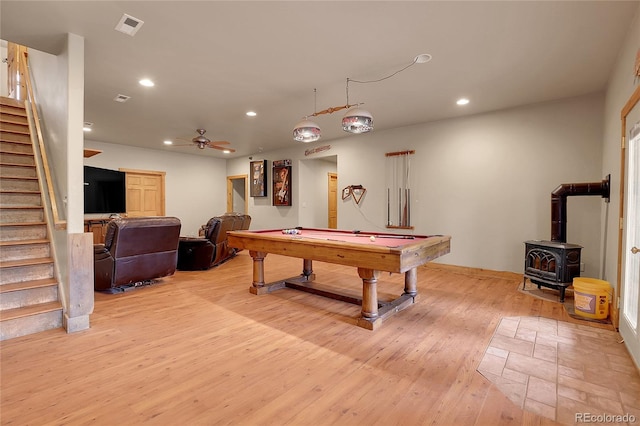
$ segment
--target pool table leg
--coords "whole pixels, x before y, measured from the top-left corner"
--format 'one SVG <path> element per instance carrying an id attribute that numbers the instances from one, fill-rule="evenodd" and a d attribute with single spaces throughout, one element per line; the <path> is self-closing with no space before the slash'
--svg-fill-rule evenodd
<path id="1" fill-rule="evenodd" d="M 413 268 L 405 272 L 405 280 L 404 293 L 411 296 L 415 298 L 417 294 L 417 268 Z"/>
<path id="2" fill-rule="evenodd" d="M 315 275 L 313 272 L 312 264 L 312 260 L 307 259 L 303 259 L 303 270 L 301 276 L 300 276 L 303 281 L 314 281 L 315 279 Z"/>
<path id="3" fill-rule="evenodd" d="M 373 322 L 378 318 L 378 308 L 377 285 L 377 281 L 381 271 L 363 268 L 358 268 L 358 273 L 363 282 L 363 288 L 362 309 L 361 311 L 363 319 Z"/>
<path id="4" fill-rule="evenodd" d="M 250 292 L 254 294 L 262 294 L 266 292 L 264 278 L 264 259 L 268 253 L 263 252 L 253 251 L 250 250 L 249 253 L 253 260 L 253 280 L 252 285 L 250 288 Z"/>

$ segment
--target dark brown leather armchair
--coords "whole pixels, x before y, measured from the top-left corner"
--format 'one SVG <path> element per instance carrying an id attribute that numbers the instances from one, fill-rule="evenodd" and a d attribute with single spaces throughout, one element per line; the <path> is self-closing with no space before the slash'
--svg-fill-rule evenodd
<path id="1" fill-rule="evenodd" d="M 118 292 L 139 283 L 171 275 L 175 272 L 177 263 L 178 244 L 181 226 L 180 219 L 173 217 L 143 217 L 139 218 L 118 218 L 111 221 L 107 226 L 104 244 L 94 244 L 94 289 L 100 291 Z"/>
<path id="2" fill-rule="evenodd" d="M 227 240 L 227 231 L 245 229 L 249 229 L 251 218 L 248 214 L 235 213 L 226 213 L 222 215 L 211 218 L 206 225 L 202 225 L 203 233 L 203 237 L 209 240 L 214 246 L 214 250 L 211 265 L 216 266 L 233 257 L 236 255 L 236 249 L 228 247 Z"/>

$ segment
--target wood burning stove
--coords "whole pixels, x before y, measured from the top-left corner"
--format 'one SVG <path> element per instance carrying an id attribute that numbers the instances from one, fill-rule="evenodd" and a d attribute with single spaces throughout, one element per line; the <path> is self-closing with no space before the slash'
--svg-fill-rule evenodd
<path id="1" fill-rule="evenodd" d="M 525 242 L 525 259 L 523 289 L 528 279 L 535 284 L 559 290 L 560 294 L 560 303 L 564 302 L 566 288 L 572 285 L 574 278 L 580 276 L 581 251 L 582 247 L 578 245 L 566 243 L 566 227 L 567 217 L 566 213 L 567 197 L 572 196 L 599 195 L 609 202 L 610 186 L 610 174 L 602 182 L 562 184 L 551 193 L 551 241 L 531 240 Z"/>
<path id="2" fill-rule="evenodd" d="M 533 283 L 537 284 L 539 289 L 543 285 L 560 291 L 560 303 L 564 302 L 566 288 L 572 284 L 573 278 L 580 276 L 580 263 L 582 246 L 558 242 L 548 241 L 533 240 L 525 242 L 525 262 L 523 287 L 527 278 Z"/>

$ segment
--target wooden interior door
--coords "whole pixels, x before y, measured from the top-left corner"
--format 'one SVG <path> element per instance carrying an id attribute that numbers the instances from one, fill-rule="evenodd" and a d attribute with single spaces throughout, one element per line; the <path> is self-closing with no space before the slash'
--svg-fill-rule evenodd
<path id="1" fill-rule="evenodd" d="M 165 216 L 165 172 L 134 170 L 129 170 L 119 169 L 126 172 L 126 192 L 127 214 L 130 217 Z"/>
<path id="2" fill-rule="evenodd" d="M 333 229 L 337 229 L 337 208 L 338 192 L 337 185 L 338 177 L 337 173 L 328 173 L 328 228 Z"/>

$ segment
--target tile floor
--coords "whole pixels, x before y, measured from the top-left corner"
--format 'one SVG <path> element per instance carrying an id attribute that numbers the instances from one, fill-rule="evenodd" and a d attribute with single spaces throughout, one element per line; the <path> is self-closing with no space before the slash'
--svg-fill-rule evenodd
<path id="1" fill-rule="evenodd" d="M 620 338 L 619 334 L 614 331 L 538 317 L 505 317 L 500 322 L 477 369 L 512 401 L 523 409 L 565 424 L 587 423 L 587 419 L 610 424 L 640 424 L 640 375 Z"/>

